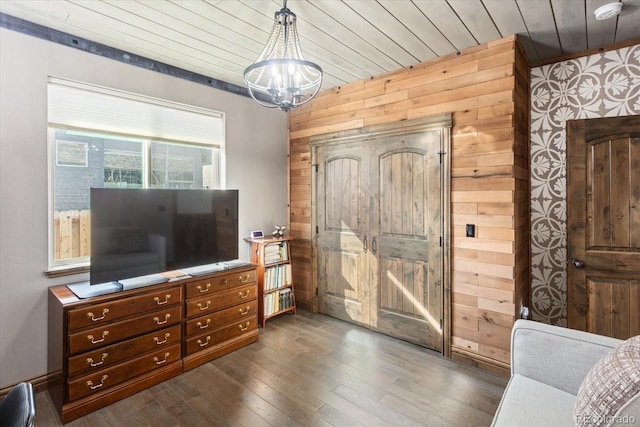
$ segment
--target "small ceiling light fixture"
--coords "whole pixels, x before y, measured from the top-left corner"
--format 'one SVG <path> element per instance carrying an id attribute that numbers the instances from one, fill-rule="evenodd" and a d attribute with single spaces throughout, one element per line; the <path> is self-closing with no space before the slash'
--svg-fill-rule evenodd
<path id="1" fill-rule="evenodd" d="M 598 8 L 593 12 L 597 20 L 603 20 L 611 18 L 620 14 L 623 6 L 623 2 L 617 2 L 613 3 L 606 4 Z"/>
<path id="2" fill-rule="evenodd" d="M 254 100 L 265 107 L 276 108 L 286 111 L 308 102 L 317 94 L 322 83 L 322 70 L 320 66 L 303 58 L 296 26 L 296 15 L 287 8 L 284 0 L 283 8 L 275 14 L 275 21 L 268 41 L 265 47 L 254 63 L 244 70 L 244 78 L 250 94 Z"/>

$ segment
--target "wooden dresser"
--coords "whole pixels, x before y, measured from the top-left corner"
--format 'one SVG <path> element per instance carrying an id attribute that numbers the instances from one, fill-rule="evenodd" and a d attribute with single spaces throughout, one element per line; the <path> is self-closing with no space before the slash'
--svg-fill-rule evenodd
<path id="1" fill-rule="evenodd" d="M 244 271 L 228 273 L 187 281 L 186 286 L 186 301 L 184 339 L 185 344 L 183 356 L 184 370 L 189 370 L 209 360 L 230 352 L 258 339 L 257 320 L 257 305 L 256 268 Z"/>
<path id="2" fill-rule="evenodd" d="M 239 348 L 258 339 L 256 269 L 254 264 L 202 276 L 96 297 L 80 299 L 64 285 L 49 288 L 48 363 L 50 394 L 63 422 L 68 422 Z"/>

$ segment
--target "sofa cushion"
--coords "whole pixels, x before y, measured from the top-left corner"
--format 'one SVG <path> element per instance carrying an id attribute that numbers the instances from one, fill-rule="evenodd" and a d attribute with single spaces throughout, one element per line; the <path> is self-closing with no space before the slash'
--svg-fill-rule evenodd
<path id="1" fill-rule="evenodd" d="M 621 409 L 630 403 L 631 399 L 637 398 L 640 391 L 640 336 L 636 336 L 625 341 L 596 363 L 586 376 L 578 392 L 574 410 L 574 418 L 577 426 L 609 426 L 613 424 Z"/>
<path id="2" fill-rule="evenodd" d="M 506 388 L 492 424 L 493 427 L 529 427 L 552 426 L 556 427 L 573 426 L 572 410 L 575 402 L 575 396 L 571 394 L 524 376 L 515 374 L 511 378 Z"/>
<path id="3" fill-rule="evenodd" d="M 526 376 L 574 395 L 576 395 L 584 379 L 592 367 L 622 341 L 614 338 L 522 319 L 518 319 L 513 327 L 511 354 L 511 367 L 512 373 Z"/>

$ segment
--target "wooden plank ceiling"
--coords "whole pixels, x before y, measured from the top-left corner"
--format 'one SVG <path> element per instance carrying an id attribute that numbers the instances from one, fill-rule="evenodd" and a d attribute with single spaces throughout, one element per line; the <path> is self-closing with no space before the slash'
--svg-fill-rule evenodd
<path id="1" fill-rule="evenodd" d="M 298 17 L 298 29 L 305 58 L 320 64 L 325 72 L 323 90 L 405 67 L 516 33 L 523 36 L 523 45 L 530 61 L 534 63 L 564 55 L 640 38 L 640 0 L 625 0 L 622 14 L 610 20 L 597 21 L 593 13 L 595 9 L 614 0 L 289 0 L 287 5 Z M 0 0 L 0 13 L 18 18 L 232 84 L 243 86 L 243 69 L 255 60 L 268 38 L 273 22 L 274 13 L 282 7 L 282 2 L 272 0 Z"/>

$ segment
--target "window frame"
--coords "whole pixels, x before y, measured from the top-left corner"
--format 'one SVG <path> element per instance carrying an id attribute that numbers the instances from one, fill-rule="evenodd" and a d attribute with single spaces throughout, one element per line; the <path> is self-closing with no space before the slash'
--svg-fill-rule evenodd
<path id="1" fill-rule="evenodd" d="M 47 121 L 48 210 L 47 241 L 48 265 L 45 276 L 52 277 L 88 272 L 90 264 L 90 256 L 56 260 L 54 243 L 55 171 L 56 167 L 88 167 L 88 153 L 85 159 L 85 166 L 79 165 L 58 165 L 56 134 L 57 130 L 73 131 L 96 135 L 110 135 L 117 138 L 142 140 L 142 188 L 151 188 L 151 163 L 152 154 L 151 147 L 154 142 L 212 149 L 212 160 L 211 165 L 215 173 L 212 177 L 213 188 L 226 189 L 225 132 L 226 118 L 224 113 L 203 108 L 145 96 L 97 86 L 54 78 L 50 78 L 49 83 L 56 85 L 68 86 L 72 88 L 79 88 L 113 96 L 121 96 L 122 99 L 143 102 L 149 101 L 163 107 L 172 107 L 179 111 L 185 112 L 204 113 L 220 121 L 219 141 L 213 141 L 213 136 L 210 143 L 199 141 L 195 142 L 186 138 L 169 139 L 157 137 L 112 131 L 105 129 L 78 127 Z"/>

